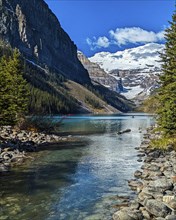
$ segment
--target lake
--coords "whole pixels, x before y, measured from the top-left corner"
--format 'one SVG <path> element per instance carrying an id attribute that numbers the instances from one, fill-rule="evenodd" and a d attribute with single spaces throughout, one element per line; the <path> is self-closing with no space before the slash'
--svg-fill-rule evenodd
<path id="1" fill-rule="evenodd" d="M 143 132 L 155 121 L 151 115 L 135 113 L 137 114 L 104 115 L 100 116 L 85 115 L 79 116 L 68 116 L 63 119 L 60 131 L 63 135 L 69 134 L 78 138 L 80 142 L 62 144 L 61 146 L 49 147 L 35 153 L 35 159 L 26 163 L 21 167 L 15 168 L 10 172 L 0 176 L 1 188 L 0 212 L 1 210 L 0 220 L 8 219 L 12 220 L 108 220 L 112 219 L 112 215 L 116 210 L 122 198 L 126 199 L 134 197 L 134 193 L 128 186 L 128 180 L 132 178 L 135 171 L 140 168 L 141 163 L 137 162 L 138 156 L 135 147 L 139 147 L 142 140 Z M 118 135 L 117 132 L 126 129 L 131 129 L 131 132 Z M 59 121 L 60 117 L 55 116 L 54 120 Z"/>

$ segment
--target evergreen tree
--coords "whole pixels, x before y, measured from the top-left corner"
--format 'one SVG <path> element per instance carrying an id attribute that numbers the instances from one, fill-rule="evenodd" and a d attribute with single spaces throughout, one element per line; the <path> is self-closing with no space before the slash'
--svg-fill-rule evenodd
<path id="1" fill-rule="evenodd" d="M 174 135 L 176 131 L 176 14 L 175 11 L 172 17 L 172 22 L 168 22 L 170 23 L 170 27 L 166 30 L 165 37 L 166 41 L 165 50 L 163 54 L 161 56 L 163 63 L 162 67 L 163 73 L 160 78 L 161 84 L 158 95 L 160 106 L 157 112 L 159 117 L 158 118 L 158 123 L 160 127 L 165 133 L 166 134 L 170 135 Z"/>
<path id="2" fill-rule="evenodd" d="M 1 59 L 0 64 L 0 125 L 6 125 L 15 124 L 20 116 L 24 113 L 26 109 L 28 104 L 27 99 L 27 95 L 26 82 L 23 77 L 23 68 L 20 57 L 20 53 L 16 50 L 15 49 L 12 55 L 8 57 L 4 55 Z"/>

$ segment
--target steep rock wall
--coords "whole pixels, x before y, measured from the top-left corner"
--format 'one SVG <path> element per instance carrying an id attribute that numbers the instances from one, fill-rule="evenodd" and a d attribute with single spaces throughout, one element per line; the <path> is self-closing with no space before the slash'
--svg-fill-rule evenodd
<path id="1" fill-rule="evenodd" d="M 23 54 L 27 59 L 31 60 L 35 63 L 45 65 L 55 70 L 64 75 L 68 78 L 77 82 L 84 83 L 89 83 L 90 81 L 88 74 L 80 62 L 77 57 L 77 48 L 66 32 L 62 28 L 57 18 L 48 7 L 44 0 L 0 0 L 0 38 L 8 42 L 13 47 L 17 47 Z"/>

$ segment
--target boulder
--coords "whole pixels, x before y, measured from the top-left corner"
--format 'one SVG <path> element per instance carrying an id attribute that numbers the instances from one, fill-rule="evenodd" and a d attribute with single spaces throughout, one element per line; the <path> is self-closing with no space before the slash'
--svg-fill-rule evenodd
<path id="1" fill-rule="evenodd" d="M 140 209 L 145 219 L 150 220 L 151 220 L 151 216 L 149 212 L 143 207 L 140 208 Z"/>
<path id="2" fill-rule="evenodd" d="M 175 199 L 171 199 L 171 200 L 167 202 L 168 206 L 173 209 L 176 210 L 176 199 L 174 198 Z M 173 198 L 173 197 L 172 196 L 172 198 Z"/>
<path id="3" fill-rule="evenodd" d="M 142 174 L 142 172 L 138 170 L 136 171 L 135 171 L 134 175 L 136 178 L 140 178 Z"/>
<path id="4" fill-rule="evenodd" d="M 176 215 L 168 215 L 168 217 L 167 215 L 165 219 L 168 220 L 176 220 Z"/>
<path id="5" fill-rule="evenodd" d="M 159 179 L 152 181 L 149 183 L 149 186 L 153 188 L 157 191 L 164 192 L 164 191 L 172 189 L 173 187 L 172 181 L 168 179 L 165 177 L 160 177 Z"/>
<path id="6" fill-rule="evenodd" d="M 165 204 L 160 201 L 158 201 L 154 199 L 151 199 L 147 200 L 147 201 L 145 205 L 146 210 L 153 215 L 157 217 L 165 217 L 170 214 L 172 210 L 165 205 Z"/>
<path id="7" fill-rule="evenodd" d="M 8 172 L 9 170 L 9 166 L 7 166 L 1 163 L 0 166 L 0 173 L 3 172 Z"/>
<path id="8" fill-rule="evenodd" d="M 113 216 L 113 220 L 143 220 L 144 218 L 141 212 L 142 211 L 136 210 L 132 210 L 128 207 L 129 208 L 124 208 L 121 210 L 116 212 Z"/>
<path id="9" fill-rule="evenodd" d="M 143 187 L 143 183 L 141 181 L 135 180 L 130 180 L 129 182 L 128 180 L 128 184 L 133 190 L 137 190 L 137 188 L 142 188 Z"/>
<path id="10" fill-rule="evenodd" d="M 133 209 L 136 210 L 134 209 L 139 209 L 140 205 L 137 200 L 134 200 L 130 202 L 130 207 L 133 211 Z"/>

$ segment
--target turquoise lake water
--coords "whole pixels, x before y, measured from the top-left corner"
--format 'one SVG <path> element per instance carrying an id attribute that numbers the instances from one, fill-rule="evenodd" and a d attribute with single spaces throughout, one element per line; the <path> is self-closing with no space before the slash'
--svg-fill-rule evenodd
<path id="1" fill-rule="evenodd" d="M 78 137 L 79 141 L 74 143 L 66 143 L 46 148 L 35 154 L 36 158 L 19 168 L 15 168 L 10 172 L 0 176 L 1 190 L 0 210 L 1 212 L 0 219 L 19 220 L 108 220 L 112 219 L 112 215 L 117 209 L 117 207 L 120 202 L 119 197 L 129 198 L 134 196 L 134 192 L 129 189 L 127 181 L 132 178 L 135 170 L 140 168 L 141 163 L 137 162 L 137 152 L 134 148 L 140 145 L 142 138 L 142 134 L 153 122 L 153 116 L 142 114 L 125 114 L 121 115 L 97 116 L 73 116 L 65 117 L 62 121 L 60 132 L 65 135 L 70 134 L 73 136 Z M 117 131 L 131 129 L 131 133 L 126 133 L 121 135 L 117 135 Z M 59 121 L 60 117 L 55 116 L 54 120 Z"/>

